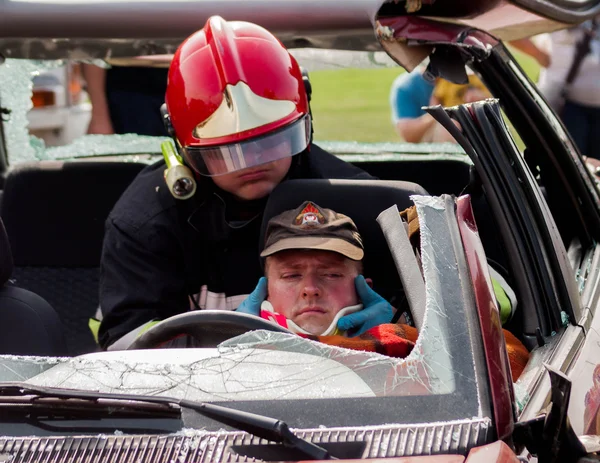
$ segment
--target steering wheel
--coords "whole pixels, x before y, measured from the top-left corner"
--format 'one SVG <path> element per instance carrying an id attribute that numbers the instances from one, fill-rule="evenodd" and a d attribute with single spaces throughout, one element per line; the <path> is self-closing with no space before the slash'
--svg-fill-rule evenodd
<path id="1" fill-rule="evenodd" d="M 292 334 L 292 332 L 283 327 L 256 316 L 232 311 L 216 310 L 198 310 L 179 314 L 164 320 L 149 329 L 141 335 L 129 346 L 127 350 L 158 348 L 161 344 L 183 335 L 188 335 L 194 339 L 194 347 L 215 347 L 221 342 L 252 330 L 264 330 Z"/>

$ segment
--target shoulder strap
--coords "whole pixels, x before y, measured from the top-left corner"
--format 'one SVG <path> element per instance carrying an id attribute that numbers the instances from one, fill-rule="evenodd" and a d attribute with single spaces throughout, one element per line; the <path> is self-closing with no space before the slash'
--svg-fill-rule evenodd
<path id="1" fill-rule="evenodd" d="M 568 73 L 565 82 L 565 88 L 575 80 L 580 70 L 583 61 L 591 49 L 590 44 L 593 37 L 598 26 L 597 18 L 592 19 L 592 28 L 589 30 L 584 30 L 584 35 L 581 40 L 577 43 L 575 56 Z"/>

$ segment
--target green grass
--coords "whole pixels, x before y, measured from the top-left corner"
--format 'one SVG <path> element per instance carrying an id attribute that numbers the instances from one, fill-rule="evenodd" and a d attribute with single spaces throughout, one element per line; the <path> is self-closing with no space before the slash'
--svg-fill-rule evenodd
<path id="1" fill-rule="evenodd" d="M 401 140 L 392 127 L 389 103 L 389 90 L 394 79 L 405 70 L 399 68 L 367 69 L 348 69 L 311 72 L 310 76 L 313 89 L 312 109 L 314 118 L 315 140 L 376 142 Z M 517 60 L 533 80 L 537 80 L 539 70 L 534 60 L 528 56 L 516 51 L 514 53 Z"/>
<path id="2" fill-rule="evenodd" d="M 382 141 L 397 141 L 398 137 L 392 127 L 390 107 L 388 103 L 390 87 L 394 79 L 400 74 L 401 68 L 385 68 L 383 69 L 348 69 L 312 72 L 310 76 L 313 89 L 312 110 L 314 118 L 315 136 L 316 140 L 357 141 L 369 142 Z"/>

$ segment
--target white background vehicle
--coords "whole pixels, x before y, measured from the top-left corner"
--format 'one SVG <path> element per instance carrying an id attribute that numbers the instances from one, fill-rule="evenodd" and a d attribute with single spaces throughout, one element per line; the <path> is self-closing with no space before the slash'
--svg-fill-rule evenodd
<path id="1" fill-rule="evenodd" d="M 81 71 L 79 65 L 69 63 L 64 66 L 43 72 L 33 78 L 33 93 L 32 100 L 33 108 L 28 112 L 29 129 L 30 133 L 44 140 L 46 146 L 54 146 L 67 144 L 86 133 L 91 114 L 91 105 L 88 100 L 87 94 L 82 87 Z"/>

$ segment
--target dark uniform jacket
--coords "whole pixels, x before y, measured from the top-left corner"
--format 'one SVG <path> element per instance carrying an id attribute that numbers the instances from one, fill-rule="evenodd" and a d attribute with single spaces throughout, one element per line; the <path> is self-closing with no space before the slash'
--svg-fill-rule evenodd
<path id="1" fill-rule="evenodd" d="M 194 309 L 225 309 L 234 310 L 255 287 L 262 274 L 259 255 L 259 235 L 266 199 L 249 202 L 238 202 L 207 179 L 200 179 L 195 197 L 185 201 L 173 199 L 164 182 L 164 163 L 160 162 L 143 169 L 117 203 L 106 221 L 100 279 L 100 305 L 103 317 L 99 332 L 99 343 L 104 349 L 125 335 L 152 320 L 160 320 Z M 311 149 L 295 156 L 287 178 L 328 178 L 347 179 L 372 178 L 369 174 L 335 157 L 312 144 Z"/>

